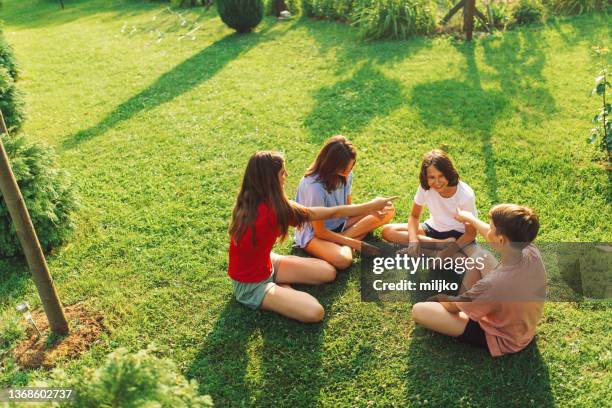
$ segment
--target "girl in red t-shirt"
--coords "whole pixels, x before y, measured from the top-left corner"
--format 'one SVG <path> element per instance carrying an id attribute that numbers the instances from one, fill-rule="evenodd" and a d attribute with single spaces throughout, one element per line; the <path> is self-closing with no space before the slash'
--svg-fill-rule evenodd
<path id="1" fill-rule="evenodd" d="M 229 229 L 230 241 L 228 273 L 232 281 L 235 296 L 238 301 L 254 309 L 269 310 L 303 322 L 317 322 L 323 320 L 324 309 L 315 298 L 307 293 L 295 290 L 288 285 L 294 283 L 316 284 L 333 281 L 336 275 L 336 269 L 325 261 L 319 259 L 277 255 L 272 252 L 273 245 L 279 237 L 283 240 L 287 236 L 289 225 L 299 227 L 308 221 L 342 217 L 348 217 L 385 210 L 396 197 L 386 198 L 377 198 L 365 204 L 330 207 L 313 207 L 307 208 L 287 199 L 284 190 L 284 185 L 287 175 L 282 154 L 276 152 L 263 151 L 255 153 L 249 160 L 232 215 L 232 219 Z"/>

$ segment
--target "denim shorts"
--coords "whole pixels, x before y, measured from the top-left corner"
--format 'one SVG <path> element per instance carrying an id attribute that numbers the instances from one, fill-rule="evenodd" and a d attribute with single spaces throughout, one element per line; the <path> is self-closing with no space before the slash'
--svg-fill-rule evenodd
<path id="1" fill-rule="evenodd" d="M 425 233 L 425 235 L 431 238 L 436 239 L 440 239 L 440 240 L 449 238 L 453 238 L 457 239 L 461 237 L 464 233 L 456 230 L 444 231 L 438 231 L 434 229 L 426 223 L 421 223 L 421 227 Z"/>
<path id="2" fill-rule="evenodd" d="M 233 292 L 236 299 L 239 302 L 254 310 L 259 309 L 267 292 L 273 287 L 276 281 L 276 275 L 282 256 L 272 253 L 270 255 L 272 262 L 272 272 L 268 278 L 258 282 L 239 282 L 232 279 Z M 267 284 L 272 282 L 272 286 Z"/>

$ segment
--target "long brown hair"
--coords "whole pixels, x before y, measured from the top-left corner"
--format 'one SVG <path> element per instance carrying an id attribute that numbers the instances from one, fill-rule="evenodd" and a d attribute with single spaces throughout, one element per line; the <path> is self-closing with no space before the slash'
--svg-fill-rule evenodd
<path id="1" fill-rule="evenodd" d="M 348 139 L 341 135 L 337 135 L 328 139 L 326 143 L 317 156 L 315 160 L 306 171 L 305 176 L 309 176 L 316 175 L 318 181 L 322 183 L 327 191 L 331 193 L 341 185 L 345 185 L 347 181 L 345 177 L 337 174 L 344 170 L 349 164 L 351 160 L 356 160 L 357 154 L 355 147 Z"/>
<path id="2" fill-rule="evenodd" d="M 241 188 L 236 200 L 232 215 L 232 220 L 228 232 L 236 245 L 248 228 L 252 228 L 252 236 L 253 246 L 256 246 L 255 230 L 254 226 L 257 216 L 258 208 L 260 203 L 265 203 L 273 209 L 282 240 L 286 238 L 289 225 L 300 226 L 309 220 L 309 213 L 308 209 L 295 203 L 289 202 L 280 183 L 278 175 L 284 167 L 284 159 L 281 153 L 270 151 L 259 151 L 252 155 L 247 165 Z"/>
<path id="3" fill-rule="evenodd" d="M 430 189 L 427 178 L 427 171 L 428 167 L 433 166 L 441 172 L 448 181 L 448 186 L 456 186 L 459 182 L 459 175 L 452 162 L 449 156 L 443 150 L 434 149 L 423 156 L 419 178 L 421 186 L 425 191 Z"/>

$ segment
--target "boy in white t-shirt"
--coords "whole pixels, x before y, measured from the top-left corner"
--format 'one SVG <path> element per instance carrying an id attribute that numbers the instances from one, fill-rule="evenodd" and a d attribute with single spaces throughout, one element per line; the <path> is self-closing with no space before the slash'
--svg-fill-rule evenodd
<path id="1" fill-rule="evenodd" d="M 450 256 L 472 244 L 476 236 L 476 230 L 473 226 L 463 224 L 455 219 L 458 209 L 467 211 L 477 216 L 474 192 L 471 187 L 459 179 L 458 173 L 448 155 L 440 150 L 432 150 L 424 155 L 421 166 L 420 179 L 420 184 L 415 195 L 412 210 L 407 223 L 386 225 L 382 231 L 382 237 L 388 241 L 408 245 L 407 253 L 416 256 L 420 253 L 420 245 L 427 244 L 446 243 L 442 252 L 438 256 Z M 426 221 L 419 225 L 419 221 L 424 207 L 429 210 L 430 216 Z"/>

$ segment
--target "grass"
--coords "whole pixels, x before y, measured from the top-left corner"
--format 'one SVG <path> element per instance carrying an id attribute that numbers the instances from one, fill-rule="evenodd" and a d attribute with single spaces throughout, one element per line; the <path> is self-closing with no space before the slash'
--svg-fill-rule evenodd
<path id="1" fill-rule="evenodd" d="M 111 332 L 78 360 L 64 363 L 68 372 L 99 364 L 107 353 L 121 345 L 135 351 L 153 342 L 221 406 L 390 406 L 604 406 L 610 386 L 611 314 L 609 304 L 548 303 L 535 346 L 517 355 L 496 359 L 415 326 L 409 317 L 410 304 L 360 302 L 358 264 L 330 285 L 304 288 L 322 301 L 327 313 L 323 324 L 305 326 L 268 313 L 250 312 L 233 301 L 227 275 L 228 220 L 247 159 L 257 149 L 278 149 L 287 155 L 289 175 L 287 190 L 292 196 L 302 174 L 328 136 L 339 132 L 352 139 L 359 151 L 353 190 L 356 202 L 381 194 L 401 194 L 396 220 L 406 219 L 416 187 L 419 157 L 430 148 L 445 147 L 453 157 L 461 175 L 476 191 L 478 209 L 484 214 L 494 202 L 526 203 L 541 212 L 541 241 L 612 241 L 610 182 L 586 140 L 598 101 L 587 97 L 596 71 L 589 48 L 610 38 L 609 16 L 593 15 L 553 21 L 464 44 L 445 37 L 398 42 L 360 43 L 350 26 L 302 19 L 279 23 L 267 18 L 252 35 L 235 35 L 221 23 L 214 11 L 186 10 L 186 19 L 201 23 L 195 40 L 177 40 L 184 31 L 160 4 L 129 1 L 69 1 L 62 12 L 54 1 L 5 0 L 0 12 L 7 40 L 13 45 L 22 69 L 21 88 L 26 92 L 29 116 L 25 129 L 31 139 L 56 148 L 59 164 L 77 180 L 83 206 L 77 215 L 78 229 L 72 240 L 47 258 L 64 304 L 82 301 L 103 313 Z M 0 260 L 0 318 L 13 322 L 15 302 L 25 298 L 36 307 L 40 303 L 23 261 Z M 6 350 L 16 336 L 14 323 L 7 339 L 0 338 L 0 388 L 47 377 L 45 371 L 17 371 Z M 159 43 L 149 32 L 157 28 L 165 35 Z M 288 253 L 288 241 L 277 250 Z"/>

